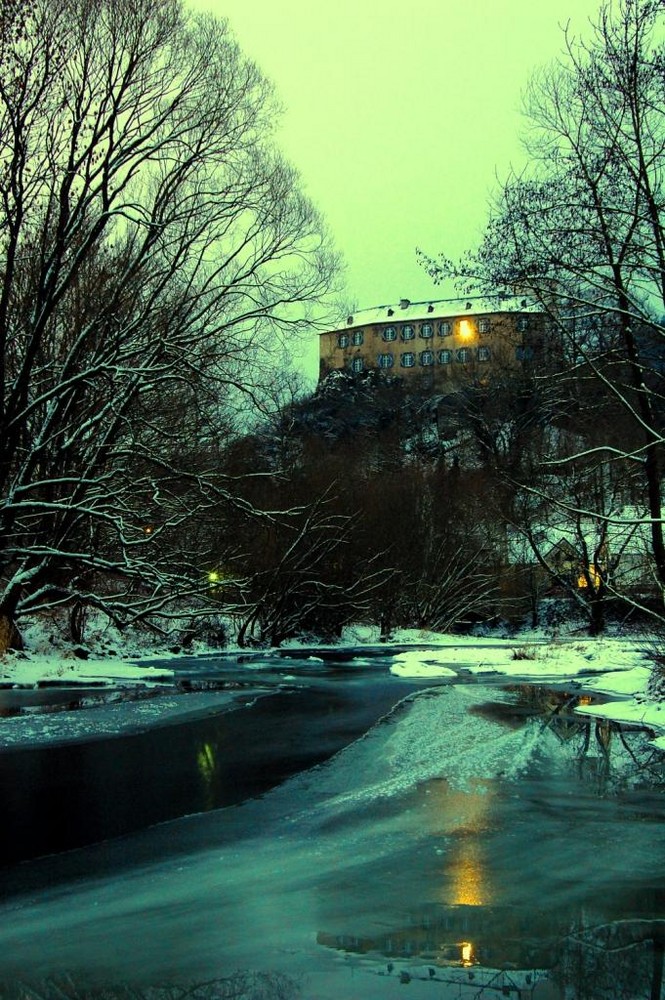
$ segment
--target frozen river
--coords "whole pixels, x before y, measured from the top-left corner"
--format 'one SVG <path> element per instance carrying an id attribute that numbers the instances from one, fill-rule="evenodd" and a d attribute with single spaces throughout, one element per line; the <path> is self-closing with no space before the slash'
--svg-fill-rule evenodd
<path id="1" fill-rule="evenodd" d="M 188 816 L 118 835 L 104 843 L 7 867 L 0 925 L 0 979 L 10 984 L 72 971 L 81 981 L 159 983 L 224 976 L 236 969 L 270 970 L 295 976 L 308 1000 L 400 996 L 407 978 L 413 995 L 441 998 L 507 995 L 578 998 L 659 998 L 665 927 L 665 775 L 662 756 L 637 732 L 623 732 L 572 716 L 574 692 L 451 682 L 428 689 L 389 678 L 386 659 L 362 663 L 255 663 L 256 688 L 273 692 L 258 700 L 246 690 L 242 709 L 214 703 L 161 727 L 160 758 L 148 760 L 137 778 L 126 749 L 140 734 L 105 741 L 126 781 L 92 769 L 85 777 L 98 813 L 126 815 L 125 826 L 145 826 L 135 803 L 169 796 Z M 83 823 L 86 795 L 62 779 L 57 825 Z M 30 795 L 27 779 L 16 782 L 12 800 L 24 814 Z M 33 804 L 32 822 L 49 823 L 48 813 Z M 137 744 L 137 754 L 154 754 L 156 744 Z M 18 768 L 21 754 L 11 750 L 3 758 Z M 192 783 L 198 805 L 190 808 L 187 785 Z M 2 783 L 12 784 L 6 765 Z"/>

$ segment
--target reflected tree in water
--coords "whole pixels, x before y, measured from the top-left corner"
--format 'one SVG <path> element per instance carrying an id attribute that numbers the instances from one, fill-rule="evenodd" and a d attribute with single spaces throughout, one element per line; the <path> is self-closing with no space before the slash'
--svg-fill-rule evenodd
<path id="1" fill-rule="evenodd" d="M 566 988 L 566 996 L 573 1000 L 657 1000 L 662 1000 L 665 945 L 665 919 L 636 919 L 618 920 L 590 927 L 586 925 L 583 917 L 563 942 L 560 962 L 552 978 Z M 663 891 L 657 890 L 655 899 L 662 909 Z"/>

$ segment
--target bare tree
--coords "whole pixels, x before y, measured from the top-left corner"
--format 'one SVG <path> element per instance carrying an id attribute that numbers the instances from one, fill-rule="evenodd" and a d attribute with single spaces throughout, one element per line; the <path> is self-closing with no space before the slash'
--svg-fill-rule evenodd
<path id="1" fill-rule="evenodd" d="M 4 0 L 0 10 L 0 386 L 0 620 L 7 641 L 22 610 L 74 599 L 105 604 L 122 619 L 164 606 L 173 592 L 193 592 L 200 586 L 199 553 L 188 548 L 186 525 L 203 510 L 235 498 L 215 469 L 216 439 L 225 429 L 220 417 L 238 394 L 259 392 L 274 347 L 288 334 L 303 328 L 330 286 L 337 267 L 318 215 L 299 191 L 297 175 L 270 146 L 275 107 L 270 88 L 254 65 L 242 56 L 224 21 L 188 12 L 178 0 L 32 0 L 28 5 Z"/>
<path id="2" fill-rule="evenodd" d="M 588 407 L 587 430 L 603 418 L 606 436 L 588 435 L 582 425 L 567 461 L 620 462 L 640 475 L 644 520 L 651 534 L 651 553 L 656 577 L 665 587 L 665 545 L 663 537 L 662 482 L 664 400 L 662 386 L 665 297 L 665 245 L 662 154 L 665 147 L 665 116 L 662 30 L 665 8 L 661 0 L 613 0 L 601 6 L 589 41 L 579 40 L 567 29 L 562 60 L 533 79 L 526 96 L 528 169 L 505 182 L 480 248 L 458 264 L 443 258 L 423 260 L 435 278 L 454 276 L 485 288 L 516 286 L 533 291 L 550 315 L 553 333 L 548 359 L 542 358 L 540 377 L 559 389 L 559 413 L 553 418 L 563 429 L 572 415 Z M 550 457 L 560 471 L 562 456 L 543 455 L 542 469 L 551 474 Z"/>

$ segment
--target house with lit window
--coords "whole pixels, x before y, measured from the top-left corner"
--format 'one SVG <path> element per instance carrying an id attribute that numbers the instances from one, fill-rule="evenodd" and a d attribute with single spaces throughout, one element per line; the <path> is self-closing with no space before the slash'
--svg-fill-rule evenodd
<path id="1" fill-rule="evenodd" d="M 472 381 L 485 381 L 492 371 L 519 370 L 542 355 L 545 342 L 546 316 L 533 300 L 520 296 L 497 295 L 490 297 L 472 297 L 418 302 L 402 299 L 399 303 L 362 310 L 348 316 L 343 327 L 320 334 L 320 378 L 324 378 L 332 371 L 343 371 L 358 374 L 372 369 L 398 375 L 416 384 L 454 390 Z"/>

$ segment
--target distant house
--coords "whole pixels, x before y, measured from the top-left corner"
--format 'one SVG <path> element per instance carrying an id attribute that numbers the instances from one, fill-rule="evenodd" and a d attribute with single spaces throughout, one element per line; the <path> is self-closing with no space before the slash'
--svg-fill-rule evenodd
<path id="1" fill-rule="evenodd" d="M 374 369 L 397 375 L 410 382 L 454 390 L 472 381 L 484 381 L 492 371 L 518 371 L 541 359 L 546 346 L 546 315 L 533 300 L 525 297 L 496 295 L 491 297 L 459 298 L 412 303 L 406 298 L 395 304 L 366 309 L 348 316 L 342 327 L 320 334 L 320 377 L 324 378 L 332 371 L 345 371 L 357 374 Z"/>
<path id="2" fill-rule="evenodd" d="M 609 590 L 621 593 L 648 592 L 654 587 L 654 570 L 651 549 L 650 528 L 646 514 L 636 508 L 627 506 L 616 509 L 607 519 L 590 516 L 567 521 L 562 517 L 555 518 L 547 525 L 542 523 L 530 526 L 530 532 L 539 553 L 552 574 L 581 590 L 598 586 L 602 577 Z M 532 547 L 524 532 L 509 531 L 508 558 L 511 566 L 534 567 L 545 584 L 549 575 L 537 558 Z"/>

